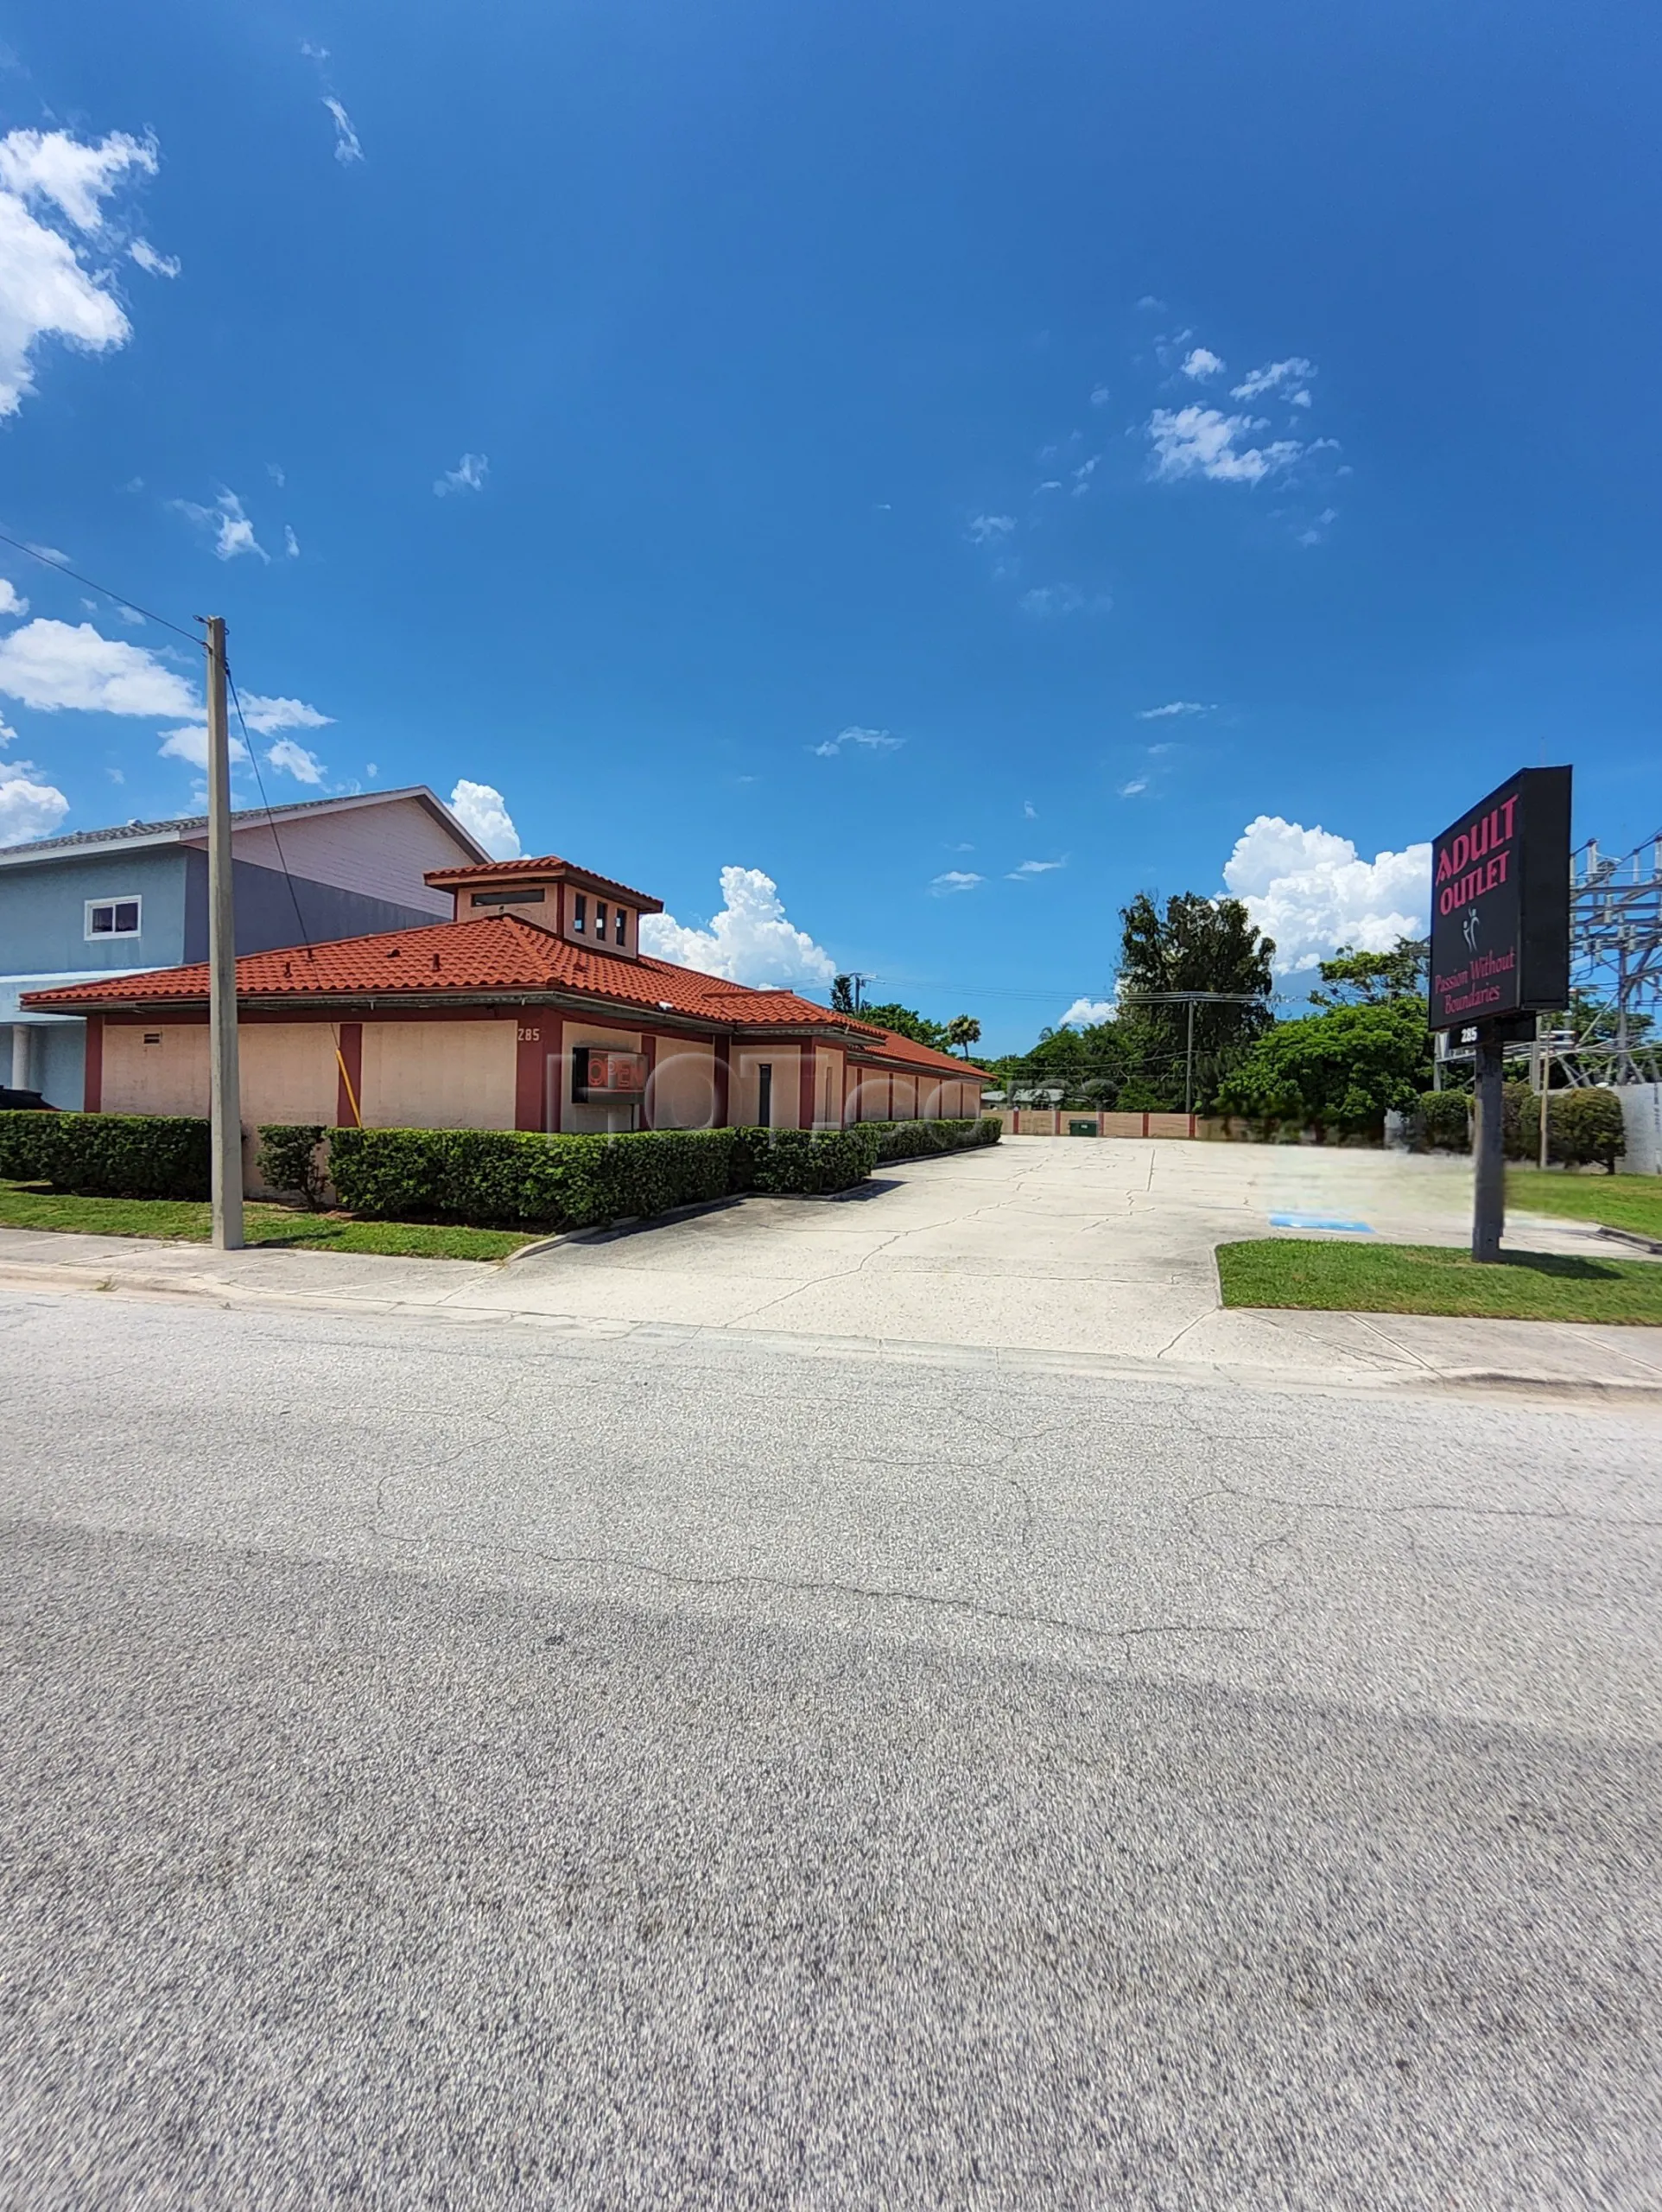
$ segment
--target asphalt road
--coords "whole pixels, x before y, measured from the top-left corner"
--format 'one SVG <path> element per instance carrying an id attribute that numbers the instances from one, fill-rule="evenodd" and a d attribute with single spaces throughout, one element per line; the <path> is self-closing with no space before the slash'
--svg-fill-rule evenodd
<path id="1" fill-rule="evenodd" d="M 19 1294 L 0 1298 L 0 2200 L 7 2208 L 536 2207 L 1410 2208 L 1660 2206 L 1662 1427 L 1653 1416 L 1501 1401 L 1276 1394 L 922 1362 L 457 1321 L 377 1321 Z"/>

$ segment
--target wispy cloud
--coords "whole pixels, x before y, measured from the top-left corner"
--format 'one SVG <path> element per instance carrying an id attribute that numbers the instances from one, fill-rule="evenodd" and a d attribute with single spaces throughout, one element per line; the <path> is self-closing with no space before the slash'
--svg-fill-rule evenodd
<path id="1" fill-rule="evenodd" d="M 971 542 L 979 544 L 999 543 L 1015 529 L 1015 518 L 1006 515 L 979 514 L 971 518 L 966 531 Z"/>
<path id="2" fill-rule="evenodd" d="M 1044 874 L 1063 868 L 1067 864 L 1065 857 L 1050 860 L 1026 860 L 1008 874 L 1007 880 L 1020 881 L 1031 880 Z"/>
<path id="3" fill-rule="evenodd" d="M 1018 603 L 1024 613 L 1037 620 L 1051 620 L 1082 612 L 1101 615 L 1111 610 L 1112 597 L 1105 592 L 1089 594 L 1071 582 L 1035 588 L 1022 594 Z"/>
<path id="4" fill-rule="evenodd" d="M 1266 393 L 1301 387 L 1316 373 L 1312 362 L 1301 357 L 1291 357 L 1283 360 L 1270 363 L 1250 372 L 1240 384 L 1232 388 L 1231 396 L 1239 400 L 1250 400 Z M 1294 391 L 1295 404 L 1309 404 L 1310 396 L 1306 391 L 1301 396 Z"/>
<path id="5" fill-rule="evenodd" d="M 296 534 L 291 525 L 284 525 L 284 546 L 285 555 L 290 558 L 299 558 L 301 549 Z"/>
<path id="6" fill-rule="evenodd" d="M 1146 791 L 1149 786 L 1148 778 L 1134 778 L 1119 786 L 1119 795 L 1123 798 L 1133 798 Z"/>
<path id="7" fill-rule="evenodd" d="M 344 166 L 361 162 L 365 159 L 361 143 L 347 111 L 339 98 L 332 94 L 325 94 L 322 103 L 332 118 L 335 131 L 334 158 Z"/>
<path id="8" fill-rule="evenodd" d="M 434 495 L 442 498 L 456 493 L 481 491 L 489 472 L 488 456 L 466 452 L 454 469 L 448 470 L 433 482 Z"/>
<path id="9" fill-rule="evenodd" d="M 1101 462 L 1101 454 L 1090 455 L 1073 470 L 1073 497 L 1082 496 L 1088 491 L 1091 479 Z"/>
<path id="10" fill-rule="evenodd" d="M 69 567 L 72 557 L 67 553 L 51 545 L 30 541 L 28 544 L 28 550 L 42 561 L 61 567 Z"/>
<path id="11" fill-rule="evenodd" d="M 1023 800 L 1023 815 L 1024 819 L 1032 820 L 1037 818 L 1037 810 L 1031 800 Z"/>
<path id="12" fill-rule="evenodd" d="M 1149 709 L 1139 710 L 1135 718 L 1148 721 L 1203 715 L 1215 709 L 1200 702 L 1179 699 L 1172 701 Z"/>
<path id="13" fill-rule="evenodd" d="M 1106 406 L 1110 402 L 1112 396 L 1111 389 L 1105 382 L 1094 386 L 1089 395 L 1090 404 L 1094 407 Z"/>
<path id="14" fill-rule="evenodd" d="M 182 264 L 177 257 L 161 253 L 146 239 L 141 237 L 133 240 L 128 250 L 130 257 L 144 273 L 171 279 L 180 276 Z"/>
<path id="15" fill-rule="evenodd" d="M 874 753 L 897 749 L 906 741 L 885 729 L 851 726 L 843 729 L 834 737 L 809 748 L 815 756 L 825 758 L 834 757 L 851 746 Z"/>
<path id="16" fill-rule="evenodd" d="M 930 889 L 935 895 L 948 895 L 972 891 L 981 884 L 985 879 L 979 874 L 963 870 L 949 870 L 937 875 L 932 880 Z"/>
<path id="17" fill-rule="evenodd" d="M 227 562 L 246 554 L 269 563 L 270 556 L 257 541 L 252 524 L 237 493 L 224 486 L 212 507 L 181 499 L 168 503 L 195 524 L 213 532 L 216 558 Z"/>
<path id="18" fill-rule="evenodd" d="M 1280 440 L 1253 447 L 1242 442 L 1247 436 L 1267 427 L 1263 421 L 1243 415 L 1226 416 L 1217 410 L 1193 404 L 1180 410 L 1155 409 L 1145 429 L 1154 450 L 1151 471 L 1157 479 L 1171 481 L 1196 475 L 1214 481 L 1254 484 L 1291 466 L 1307 449 L 1297 441 Z"/>
<path id="19" fill-rule="evenodd" d="M 1181 373 L 1192 379 L 1202 380 L 1221 372 L 1226 365 L 1222 359 L 1203 345 L 1192 349 L 1181 363 Z"/>
<path id="20" fill-rule="evenodd" d="M 334 718 L 322 714 L 305 702 L 295 699 L 250 693 L 240 696 L 243 719 L 250 729 L 261 735 L 296 728 L 317 729 L 331 726 Z"/>

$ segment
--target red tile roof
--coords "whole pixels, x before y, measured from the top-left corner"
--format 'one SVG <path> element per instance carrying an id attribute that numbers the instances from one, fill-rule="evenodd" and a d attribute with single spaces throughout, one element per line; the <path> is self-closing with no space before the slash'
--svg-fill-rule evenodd
<path id="1" fill-rule="evenodd" d="M 879 1032 L 884 1043 L 872 1048 L 860 1044 L 856 1049 L 863 1055 L 872 1052 L 885 1058 L 896 1058 L 934 1071 L 950 1071 L 961 1077 L 986 1077 L 986 1071 L 961 1058 L 918 1043 L 891 1030 Z"/>
<path id="2" fill-rule="evenodd" d="M 783 990 L 760 990 L 651 958 L 623 959 L 574 944 L 513 914 L 493 914 L 470 920 L 245 956 L 236 963 L 238 1003 L 253 1006 L 321 999 L 510 995 L 556 992 L 745 1028 L 815 1027 L 844 1032 L 863 1053 L 912 1059 L 963 1071 L 963 1065 Z M 94 1012 L 105 1005 L 136 1006 L 153 1013 L 206 1001 L 210 977 L 205 963 L 25 994 L 25 1003 L 45 1011 Z"/>
<path id="3" fill-rule="evenodd" d="M 580 884 L 599 887 L 630 899 L 640 912 L 662 912 L 662 900 L 556 855 L 543 856 L 438 869 L 426 872 L 424 880 L 435 887 L 458 888 L 471 885 L 512 882 L 539 874 L 545 876 L 566 875 Z"/>

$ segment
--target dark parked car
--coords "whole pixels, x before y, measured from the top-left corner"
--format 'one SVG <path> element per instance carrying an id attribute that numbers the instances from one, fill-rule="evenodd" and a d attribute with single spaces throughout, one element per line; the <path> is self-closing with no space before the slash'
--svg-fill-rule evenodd
<path id="1" fill-rule="evenodd" d="M 0 1110 L 57 1110 L 38 1091 L 0 1086 Z"/>

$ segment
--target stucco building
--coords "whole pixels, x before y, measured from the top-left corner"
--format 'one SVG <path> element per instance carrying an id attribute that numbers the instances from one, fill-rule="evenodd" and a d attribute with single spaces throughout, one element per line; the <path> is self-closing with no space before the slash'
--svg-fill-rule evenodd
<path id="1" fill-rule="evenodd" d="M 661 902 L 615 880 L 553 857 L 431 868 L 424 880 L 451 908 L 444 921 L 246 956 L 237 961 L 243 1122 L 593 1132 L 737 1125 L 833 1128 L 855 1121 L 972 1116 L 988 1079 L 981 1069 L 783 990 L 756 989 L 648 957 L 639 949 L 640 917 L 662 911 Z M 25 995 L 26 1007 L 85 1020 L 87 1109 L 202 1115 L 208 1098 L 207 968 L 196 964 L 64 985 Z"/>
<path id="2" fill-rule="evenodd" d="M 0 1043 L 6 1046 L 0 1082 L 42 1091 L 53 1105 L 69 1109 L 82 1105 L 86 1039 L 79 1018 L 20 1004 L 25 995 L 205 959 L 207 952 L 207 818 L 201 815 L 75 832 L 0 849 Z M 238 951 L 251 952 L 431 921 L 448 914 L 451 899 L 427 880 L 429 871 L 485 861 L 484 850 L 429 789 L 416 786 L 232 813 L 232 842 Z"/>

